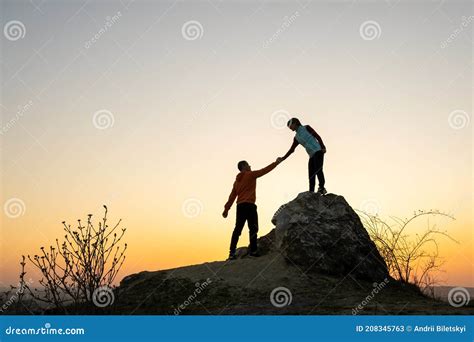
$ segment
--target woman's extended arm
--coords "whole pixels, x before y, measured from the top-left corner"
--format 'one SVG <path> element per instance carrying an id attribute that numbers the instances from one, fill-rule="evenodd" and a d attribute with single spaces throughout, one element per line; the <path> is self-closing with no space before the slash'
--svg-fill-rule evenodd
<path id="1" fill-rule="evenodd" d="M 299 144 L 299 143 L 296 139 L 295 137 L 292 144 L 292 145 L 289 150 L 282 158 L 283 160 L 287 159 L 289 155 L 290 155 L 294 152 L 296 148 Z"/>

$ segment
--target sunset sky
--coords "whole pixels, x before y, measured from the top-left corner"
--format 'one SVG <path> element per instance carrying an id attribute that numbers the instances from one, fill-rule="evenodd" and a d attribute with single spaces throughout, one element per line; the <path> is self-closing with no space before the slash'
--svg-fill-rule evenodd
<path id="1" fill-rule="evenodd" d="M 235 204 L 226 220 L 220 216 L 237 174 L 236 162 L 246 158 L 255 170 L 264 167 L 289 150 L 294 134 L 284 126 L 292 115 L 316 129 L 326 144 L 325 169 L 327 191 L 344 196 L 352 207 L 387 216 L 409 217 L 417 209 L 437 209 L 455 216 L 455 221 L 443 218 L 429 220 L 461 243 L 441 239 L 440 252 L 446 263 L 439 278 L 446 285 L 474 286 L 473 220 L 472 29 L 474 18 L 471 2 L 385 1 L 374 2 L 269 1 L 70 1 L 1 1 L 1 176 L 1 204 L 0 286 L 17 282 L 21 254 L 34 254 L 63 235 L 61 221 L 73 223 L 91 213 L 98 220 L 103 213 L 102 204 L 108 204 L 111 222 L 122 218 L 128 245 L 127 260 L 117 282 L 127 274 L 226 259 L 235 217 Z M 258 181 L 257 196 L 261 236 L 272 230 L 271 217 L 279 207 L 307 189 L 307 154 L 301 147 L 274 171 Z M 428 220 L 421 220 L 409 231 L 414 234 L 426 230 Z M 248 243 L 246 227 L 239 246 Z M 29 266 L 29 275 L 36 280 L 37 273 Z"/>

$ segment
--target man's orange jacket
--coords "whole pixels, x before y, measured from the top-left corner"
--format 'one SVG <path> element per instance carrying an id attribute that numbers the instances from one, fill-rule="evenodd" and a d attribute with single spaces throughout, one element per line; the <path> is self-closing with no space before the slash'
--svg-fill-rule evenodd
<path id="1" fill-rule="evenodd" d="M 277 165 L 279 164 L 275 162 L 260 170 L 252 171 L 241 171 L 236 177 L 233 187 L 232 191 L 226 204 L 225 205 L 225 210 L 229 210 L 231 207 L 235 199 L 237 198 L 237 204 L 242 203 L 255 203 L 256 199 L 256 179 L 268 173 L 274 169 Z"/>

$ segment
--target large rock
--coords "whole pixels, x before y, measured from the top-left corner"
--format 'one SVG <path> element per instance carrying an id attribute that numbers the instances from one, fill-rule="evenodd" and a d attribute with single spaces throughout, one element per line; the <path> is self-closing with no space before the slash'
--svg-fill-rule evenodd
<path id="1" fill-rule="evenodd" d="M 349 275 L 355 278 L 380 281 L 389 275 L 386 264 L 361 222 L 359 217 L 342 196 L 331 194 L 321 196 L 311 192 L 299 193 L 296 199 L 280 207 L 273 217 L 272 221 L 275 225 L 275 240 L 273 248 L 278 249 L 288 260 L 307 272 L 317 272 L 344 276 Z"/>

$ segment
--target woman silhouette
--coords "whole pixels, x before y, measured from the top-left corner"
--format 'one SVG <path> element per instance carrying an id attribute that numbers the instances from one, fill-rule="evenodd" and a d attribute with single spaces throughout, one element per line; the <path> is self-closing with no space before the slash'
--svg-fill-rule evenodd
<path id="1" fill-rule="evenodd" d="M 296 132 L 291 148 L 289 150 L 281 159 L 284 160 L 295 151 L 296 147 L 300 144 L 304 147 L 310 157 L 308 164 L 309 186 L 309 191 L 315 192 L 315 178 L 317 175 L 319 184 L 318 193 L 322 195 L 326 194 L 327 192 L 324 186 L 325 184 L 325 179 L 323 171 L 324 155 L 326 152 L 326 148 L 321 138 L 314 129 L 307 125 L 303 126 L 298 118 L 291 118 L 287 124 L 288 128 Z"/>

